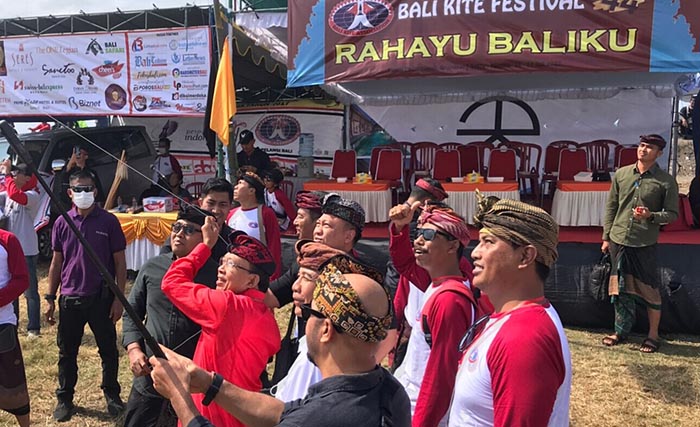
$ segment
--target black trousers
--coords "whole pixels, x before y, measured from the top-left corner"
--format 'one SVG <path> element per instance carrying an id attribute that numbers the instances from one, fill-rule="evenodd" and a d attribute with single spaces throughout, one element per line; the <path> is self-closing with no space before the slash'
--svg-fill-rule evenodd
<path id="1" fill-rule="evenodd" d="M 56 394 L 59 401 L 72 403 L 75 387 L 78 377 L 77 356 L 84 332 L 85 323 L 88 324 L 94 335 L 102 362 L 102 379 L 101 388 L 106 395 L 118 396 L 121 390 L 118 380 L 118 351 L 116 341 L 116 329 L 109 316 L 113 295 L 105 288 L 101 294 L 88 297 L 81 297 L 59 296 L 59 318 L 57 338 L 57 344 L 59 348 L 58 370 L 59 384 Z"/>
<path id="2" fill-rule="evenodd" d="M 168 400 L 162 397 L 153 396 L 141 394 L 133 385 L 126 405 L 124 424 L 123 427 L 176 427 L 178 419 Z"/>

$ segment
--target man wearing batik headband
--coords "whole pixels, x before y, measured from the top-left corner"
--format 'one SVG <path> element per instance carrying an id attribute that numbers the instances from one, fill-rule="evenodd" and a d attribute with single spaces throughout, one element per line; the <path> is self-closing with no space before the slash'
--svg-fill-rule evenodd
<path id="1" fill-rule="evenodd" d="M 475 222 L 480 229 L 479 243 L 471 254 L 474 261 L 474 285 L 486 292 L 495 308 L 495 313 L 476 322 L 482 333 L 477 336 L 476 326 L 466 333 L 459 346 L 464 353 L 456 379 L 455 390 L 449 415 L 449 426 L 477 425 L 482 426 L 569 426 L 569 399 L 571 388 L 571 359 L 566 336 L 557 312 L 544 297 L 544 282 L 557 258 L 558 227 L 550 215 L 541 209 L 521 202 L 491 198 L 481 200 Z"/>
<path id="2" fill-rule="evenodd" d="M 293 285 L 294 310 L 293 314 L 302 317 L 302 306 L 311 304 L 319 272 L 327 265 L 332 265 L 342 273 L 363 274 L 378 282 L 383 280 L 382 274 L 373 268 L 360 263 L 341 251 L 316 242 L 301 240 L 295 246 L 299 268 L 298 278 Z M 306 395 L 309 387 L 321 380 L 321 373 L 316 366 L 312 364 L 307 356 L 306 336 L 302 336 L 299 340 L 298 356 L 286 375 L 273 390 L 273 395 L 283 401 L 291 401 L 302 398 Z M 380 352 L 376 356 L 378 364 L 384 358 L 385 354 Z M 304 321 L 300 319 L 300 326 Z"/>
<path id="3" fill-rule="evenodd" d="M 607 200 L 601 250 L 610 253 L 614 268 L 610 277 L 609 290 L 615 309 L 615 333 L 603 338 L 603 345 L 613 346 L 626 340 L 636 320 L 636 306 L 639 301 L 646 309 L 649 321 L 649 331 L 639 350 L 644 353 L 652 353 L 658 350 L 660 343 L 658 331 L 661 317 L 662 298 L 659 291 L 660 279 L 658 274 L 656 246 L 661 226 L 675 221 L 678 216 L 678 188 L 675 178 L 659 167 L 656 161 L 662 156 L 666 143 L 660 135 L 642 135 L 637 150 L 637 163 L 619 168 L 614 177 Z"/>
<path id="4" fill-rule="evenodd" d="M 197 364 L 218 373 L 244 389 L 254 391 L 261 390 L 260 375 L 266 367 L 268 359 L 280 349 L 280 334 L 272 312 L 263 302 L 270 278 L 275 270 L 275 264 L 269 251 L 260 241 L 241 232 L 232 232 L 230 250 L 221 260 L 215 290 L 193 282 L 194 277 L 210 256 L 219 234 L 219 227 L 214 217 L 207 217 L 202 228 L 203 242 L 196 246 L 188 256 L 176 260 L 163 278 L 162 287 L 163 292 L 181 312 L 201 326 L 202 332 L 193 357 Z M 198 396 L 195 404 L 200 412 L 209 418 L 218 426 L 242 426 L 243 424 L 217 405 L 210 405 L 211 397 L 207 395 L 202 399 Z"/>
<path id="5" fill-rule="evenodd" d="M 214 214 L 187 205 L 178 212 L 177 220 L 173 224 L 170 236 L 172 252 L 159 255 L 149 259 L 141 268 L 129 295 L 128 299 L 135 312 L 158 343 L 171 348 L 177 348 L 178 353 L 192 358 L 199 336 L 200 327 L 174 306 L 161 290 L 161 285 L 164 276 L 175 260 L 186 256 L 199 244 L 203 242 L 202 228 L 206 216 Z M 147 359 L 153 354 L 146 346 L 133 318 L 125 311 L 123 315 L 123 342 L 134 378 L 124 417 L 124 427 L 175 426 L 176 420 L 171 411 L 163 411 L 163 404 L 168 402 L 153 389 Z M 203 284 L 213 289 L 216 283 L 218 263 L 210 257 L 198 272 L 193 281 Z"/>
<path id="6" fill-rule="evenodd" d="M 166 349 L 167 360 L 152 358 L 154 385 L 159 392 L 169 397 L 183 425 L 190 427 L 210 427 L 214 424 L 200 415 L 194 407 L 190 395 L 183 391 L 204 392 L 247 425 L 311 426 L 320 427 L 355 427 L 389 425 L 404 427 L 410 426 L 410 403 L 404 389 L 387 371 L 376 364 L 375 354 L 391 320 L 391 311 L 388 295 L 379 282 L 361 274 L 343 274 L 331 263 L 323 269 L 317 281 L 311 305 L 301 305 L 301 313 L 307 320 L 308 354 L 321 371 L 323 380 L 311 387 L 306 397 L 286 404 L 272 397 L 244 390 L 195 365 L 190 361 Z"/>
<path id="7" fill-rule="evenodd" d="M 261 241 L 269 250 L 276 264 L 276 270 L 272 276 L 272 280 L 280 276 L 282 263 L 281 256 L 281 235 L 276 216 L 273 210 L 265 205 L 265 188 L 262 180 L 257 174 L 250 172 L 245 172 L 240 177 L 234 189 L 233 199 L 241 205 L 232 209 L 228 215 L 227 224 L 231 229 L 241 231 Z"/>
<path id="8" fill-rule="evenodd" d="M 468 224 L 449 207 L 426 206 L 419 218 L 412 253 L 408 236 L 408 225 L 419 205 L 415 203 L 410 209 L 404 205 L 396 206 L 390 211 L 391 225 L 390 252 L 398 271 L 412 281 L 427 272 L 431 283 L 407 320 L 412 327 L 404 360 L 394 373 L 411 398 L 414 426 L 432 426 L 445 425 L 460 354 L 457 349 L 460 340 L 475 319 L 486 312 L 490 312 L 490 306 L 481 298 L 475 297 L 469 280 L 459 268 L 464 249 L 469 243 Z"/>

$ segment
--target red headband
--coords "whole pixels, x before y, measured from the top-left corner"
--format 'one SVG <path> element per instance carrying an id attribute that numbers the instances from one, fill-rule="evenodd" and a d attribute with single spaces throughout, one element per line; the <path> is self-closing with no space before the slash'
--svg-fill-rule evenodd
<path id="1" fill-rule="evenodd" d="M 321 202 L 319 196 L 315 193 L 308 191 L 299 191 L 296 196 L 296 202 L 297 208 L 300 208 L 312 210 L 316 210 L 320 211 L 322 207 Z"/>
<path id="2" fill-rule="evenodd" d="M 441 201 L 448 197 L 448 194 L 443 190 L 439 188 L 432 185 L 423 179 L 419 179 L 415 185 L 420 188 L 426 191 L 432 195 L 435 201 Z"/>
<path id="3" fill-rule="evenodd" d="M 418 225 L 422 225 L 426 223 L 432 224 L 458 240 L 464 247 L 468 246 L 470 238 L 466 222 L 451 209 L 434 206 L 427 206 L 423 211 L 418 220 Z"/>

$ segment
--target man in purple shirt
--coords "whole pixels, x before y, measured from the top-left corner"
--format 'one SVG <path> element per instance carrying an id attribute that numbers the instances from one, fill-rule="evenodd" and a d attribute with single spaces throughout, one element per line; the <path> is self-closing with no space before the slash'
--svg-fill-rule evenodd
<path id="1" fill-rule="evenodd" d="M 102 388 L 107 404 L 107 410 L 110 415 L 117 416 L 123 411 L 124 405 L 120 397 L 120 386 L 117 380 L 118 372 L 118 355 L 115 324 L 121 317 L 123 308 L 106 285 L 97 268 L 90 260 L 75 234 L 71 230 L 63 217 L 59 217 L 54 225 L 52 238 L 53 256 L 49 271 L 49 293 L 44 296 L 48 304 L 44 315 L 49 324 L 55 324 L 54 314 L 56 295 L 60 285 L 58 334 L 57 341 L 59 349 L 58 371 L 59 385 L 56 394 L 58 402 L 53 415 L 55 420 L 61 422 L 70 420 L 74 411 L 73 396 L 77 378 L 77 358 L 86 322 L 90 327 L 95 337 L 102 361 Z M 80 171 L 70 177 L 68 193 L 74 206 L 69 212 L 69 216 L 114 278 L 123 293 L 126 282 L 125 237 L 117 218 L 95 204 L 97 192 L 94 175 L 89 171 Z"/>

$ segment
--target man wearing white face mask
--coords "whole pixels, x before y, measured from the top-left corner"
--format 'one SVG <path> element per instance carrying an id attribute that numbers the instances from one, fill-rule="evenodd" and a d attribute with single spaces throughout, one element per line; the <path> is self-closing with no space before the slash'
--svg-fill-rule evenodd
<path id="1" fill-rule="evenodd" d="M 158 155 L 155 160 L 153 167 L 154 171 L 152 179 L 154 183 L 157 183 L 161 175 L 164 177 L 168 177 L 171 173 L 176 173 L 181 177 L 183 176 L 181 167 L 178 161 L 174 156 L 169 153 L 171 141 L 167 138 L 161 138 L 156 146 Z"/>
<path id="2" fill-rule="evenodd" d="M 118 382 L 118 355 L 115 324 L 121 317 L 123 308 L 107 286 L 94 263 L 90 261 L 78 238 L 72 231 L 63 217 L 59 217 L 54 224 L 52 238 L 53 256 L 49 271 L 49 291 L 45 296 L 47 308 L 44 314 L 48 324 L 55 324 L 54 313 L 56 296 L 60 285 L 59 309 L 60 313 L 57 342 L 59 349 L 58 371 L 59 385 L 56 394 L 58 402 L 53 414 L 55 421 L 69 421 L 74 411 L 73 396 L 77 378 L 77 358 L 86 322 L 90 327 L 95 337 L 102 361 L 102 388 L 107 404 L 107 412 L 114 417 L 123 411 L 124 405 L 120 397 L 120 386 Z M 70 186 L 68 193 L 74 205 L 68 215 L 116 281 L 123 293 L 126 282 L 125 237 L 116 217 L 95 204 L 96 191 L 94 175 L 87 171 L 81 171 L 69 177 Z"/>

